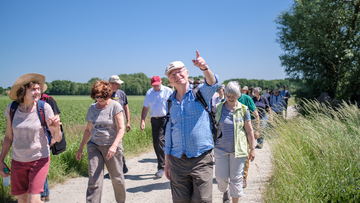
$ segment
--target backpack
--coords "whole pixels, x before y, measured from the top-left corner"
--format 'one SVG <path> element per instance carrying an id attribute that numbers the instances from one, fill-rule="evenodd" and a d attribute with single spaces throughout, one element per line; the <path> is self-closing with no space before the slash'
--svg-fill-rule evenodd
<path id="1" fill-rule="evenodd" d="M 62 134 L 62 138 L 60 142 L 55 142 L 53 146 L 50 147 L 51 150 L 53 155 L 57 155 L 65 151 L 66 149 L 66 140 L 64 135 L 64 131 L 63 130 L 62 125 L 60 125 L 61 132 Z M 51 99 L 56 102 L 52 97 L 47 95 L 48 94 L 42 94 L 42 98 L 41 96 L 40 100 L 45 101 L 48 103 L 49 103 L 49 99 Z"/>
<path id="2" fill-rule="evenodd" d="M 49 145 L 51 144 L 51 140 L 52 138 L 51 133 L 46 123 L 44 107 L 45 103 L 45 102 L 42 97 L 39 101 L 38 99 L 37 108 L 37 110 L 41 125 L 43 128 L 46 135 L 48 139 L 48 143 Z M 53 155 L 57 155 L 66 150 L 66 142 L 62 126 L 60 126 L 62 134 L 62 139 L 60 142 L 56 142 L 50 149 L 51 149 Z M 18 107 L 19 103 L 15 101 L 13 101 L 11 105 L 10 112 L 10 117 L 11 123 L 12 123 L 14 116 L 15 113 Z"/>
<path id="3" fill-rule="evenodd" d="M 210 108 L 210 111 L 207 104 L 200 91 L 199 90 L 199 86 L 195 86 L 192 90 L 192 91 L 195 96 L 195 102 L 198 101 L 200 102 L 209 115 L 211 125 L 211 129 L 214 141 L 215 142 L 218 137 L 217 136 L 217 130 L 218 128 L 216 124 L 215 115 L 213 108 Z M 168 103 L 168 111 L 166 116 L 167 118 L 165 125 L 166 125 L 170 118 L 170 110 L 172 103 L 171 99 L 171 95 L 167 101 Z M 210 107 L 212 107 L 212 99 L 210 99 Z M 219 139 L 221 137 L 220 135 Z"/>

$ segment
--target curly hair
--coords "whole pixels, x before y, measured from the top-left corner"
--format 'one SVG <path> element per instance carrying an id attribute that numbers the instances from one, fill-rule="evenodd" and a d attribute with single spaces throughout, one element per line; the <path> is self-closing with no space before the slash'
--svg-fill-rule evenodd
<path id="1" fill-rule="evenodd" d="M 90 96 L 92 99 L 96 100 L 95 96 L 100 93 L 104 98 L 106 100 L 110 98 L 112 94 L 112 88 L 109 82 L 104 80 L 99 80 L 94 83 L 93 83 L 91 91 Z"/>
<path id="2" fill-rule="evenodd" d="M 39 82 L 34 81 L 30 82 L 22 86 L 18 89 L 16 93 L 17 99 L 15 101 L 19 102 L 17 103 L 22 103 L 24 102 L 24 98 L 26 94 L 26 90 L 29 88 L 32 88 L 35 84 L 39 84 L 40 86 L 40 82 Z"/>

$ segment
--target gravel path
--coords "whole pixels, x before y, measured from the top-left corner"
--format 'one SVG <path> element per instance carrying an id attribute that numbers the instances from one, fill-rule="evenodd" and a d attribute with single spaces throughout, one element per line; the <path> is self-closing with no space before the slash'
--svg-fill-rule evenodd
<path id="1" fill-rule="evenodd" d="M 133 203 L 168 203 L 172 202 L 171 197 L 170 183 L 165 176 L 159 179 L 155 178 L 155 173 L 157 170 L 157 160 L 154 152 L 152 151 L 126 161 L 129 171 L 125 176 L 127 192 L 126 202 Z M 240 198 L 240 202 L 262 202 L 261 194 L 264 187 L 264 183 L 268 181 L 272 165 L 271 160 L 271 150 L 265 139 L 265 143 L 263 149 L 255 149 L 256 157 L 254 161 L 250 163 L 249 173 L 247 182 L 248 186 L 244 190 L 245 196 Z M 52 188 L 51 187 L 50 202 L 53 203 L 81 203 L 85 202 L 85 198 L 88 178 L 84 177 L 67 180 L 64 184 L 59 184 Z M 102 200 L 103 203 L 111 203 L 115 202 L 113 190 L 110 179 L 105 179 L 104 182 Z M 213 184 L 213 202 L 218 203 L 222 202 L 222 194 L 217 188 L 216 180 L 214 175 Z M 289 117 L 292 117 L 296 113 L 293 107 L 289 107 Z"/>
<path id="2" fill-rule="evenodd" d="M 129 171 L 126 175 L 125 173 L 127 196 L 127 202 L 167 203 L 171 202 L 171 196 L 170 184 L 165 176 L 159 179 L 155 178 L 154 174 L 157 170 L 157 162 L 155 153 L 152 151 L 135 158 L 127 160 Z M 263 149 L 256 149 L 256 157 L 254 161 L 250 163 L 250 166 L 248 178 L 248 187 L 244 189 L 245 196 L 241 198 L 241 202 L 261 202 L 261 191 L 269 176 L 271 164 L 271 152 L 268 144 L 265 142 Z M 51 188 L 50 203 L 81 203 L 85 202 L 85 198 L 88 178 L 82 177 L 68 180 L 63 184 L 56 185 L 55 187 Z M 102 201 L 104 203 L 110 203 L 115 202 L 113 190 L 110 179 L 105 179 L 104 183 Z M 218 191 L 216 181 L 214 176 L 213 193 L 213 202 L 222 202 L 222 193 Z"/>

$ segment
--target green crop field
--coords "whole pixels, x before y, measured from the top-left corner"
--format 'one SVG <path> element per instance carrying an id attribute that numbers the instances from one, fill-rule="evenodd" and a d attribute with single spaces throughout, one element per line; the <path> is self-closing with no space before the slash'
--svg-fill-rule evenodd
<path id="1" fill-rule="evenodd" d="M 75 158 L 76 153 L 80 144 L 86 124 L 85 118 L 89 107 L 94 101 L 88 96 L 54 96 L 61 112 L 60 117 L 63 124 L 65 134 L 67 143 L 67 150 L 63 153 L 57 156 L 51 155 L 51 162 L 48 177 L 50 186 L 56 183 L 65 181 L 68 178 L 82 176 L 87 176 L 88 172 L 87 159 L 86 157 L 79 162 Z M 125 134 L 123 138 L 124 153 L 126 158 L 130 158 L 139 154 L 147 151 L 152 148 L 152 140 L 150 120 L 148 116 L 146 120 L 146 127 L 144 133 L 140 129 L 140 123 L 142 107 L 144 96 L 128 96 L 128 99 L 131 118 L 131 131 Z M 0 139 L 4 139 L 6 128 L 6 117 L 3 115 L 7 106 L 12 101 L 7 97 L 0 97 Z M 12 201 L 15 199 L 10 194 L 10 187 L 4 187 L 1 178 L 0 185 L 0 202 L 5 202 Z M 10 167 L 11 157 L 11 150 L 10 150 L 5 160 L 6 164 Z M 86 156 L 86 147 L 83 152 Z"/>

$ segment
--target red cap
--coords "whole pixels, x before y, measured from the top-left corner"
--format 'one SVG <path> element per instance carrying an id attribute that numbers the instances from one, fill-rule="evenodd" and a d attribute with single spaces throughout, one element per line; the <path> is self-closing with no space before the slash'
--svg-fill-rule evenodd
<path id="1" fill-rule="evenodd" d="M 153 76 L 151 80 L 151 85 L 160 85 L 161 83 L 161 78 L 158 76 Z"/>

